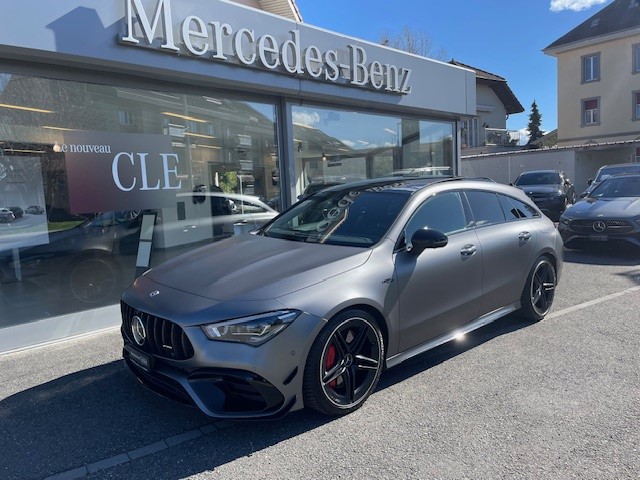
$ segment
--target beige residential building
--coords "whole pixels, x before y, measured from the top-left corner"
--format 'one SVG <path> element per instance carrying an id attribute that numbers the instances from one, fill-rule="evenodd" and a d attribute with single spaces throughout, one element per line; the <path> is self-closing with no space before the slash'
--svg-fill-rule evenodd
<path id="1" fill-rule="evenodd" d="M 255 8 L 293 20 L 300 22 L 302 21 L 302 17 L 294 0 L 231 0 L 236 3 Z"/>
<path id="2" fill-rule="evenodd" d="M 603 164 L 633 161 L 640 161 L 640 2 L 636 0 L 615 0 L 584 22 L 545 48 L 543 52 L 557 58 L 558 72 L 558 146 L 582 146 L 592 152 L 596 151 Z"/>

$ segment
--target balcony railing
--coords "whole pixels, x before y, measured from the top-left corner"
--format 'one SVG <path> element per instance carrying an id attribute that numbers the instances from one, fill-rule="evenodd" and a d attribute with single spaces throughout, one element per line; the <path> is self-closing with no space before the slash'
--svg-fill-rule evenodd
<path id="1" fill-rule="evenodd" d="M 516 131 L 494 128 L 484 128 L 484 145 L 489 146 L 509 147 L 518 145 L 520 140 L 520 132 Z"/>

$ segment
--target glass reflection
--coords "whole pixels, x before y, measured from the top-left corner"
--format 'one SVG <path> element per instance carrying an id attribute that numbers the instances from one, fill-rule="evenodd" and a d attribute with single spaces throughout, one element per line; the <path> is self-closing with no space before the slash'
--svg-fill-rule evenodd
<path id="1" fill-rule="evenodd" d="M 438 122 L 317 107 L 292 106 L 296 170 L 297 174 L 296 190 L 300 199 L 324 187 L 364 179 L 391 176 L 439 175 L 452 175 L 454 155 L 453 134 L 454 130 L 452 122 Z"/>
<path id="2" fill-rule="evenodd" d="M 117 303 L 122 290 L 134 279 L 143 214 L 153 212 L 151 266 L 194 247 L 251 230 L 275 216 L 280 196 L 275 105 L 213 95 L 199 96 L 64 81 L 0 73 L 0 313 L 1 327 Z M 150 154 L 159 148 L 156 142 L 162 141 L 160 156 Z M 120 152 L 126 152 L 118 164 L 113 157 Z"/>

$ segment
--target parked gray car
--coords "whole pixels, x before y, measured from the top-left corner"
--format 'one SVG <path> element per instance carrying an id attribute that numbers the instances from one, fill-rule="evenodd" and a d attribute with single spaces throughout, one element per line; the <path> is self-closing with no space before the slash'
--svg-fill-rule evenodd
<path id="1" fill-rule="evenodd" d="M 549 312 L 562 266 L 562 242 L 552 222 L 519 189 L 487 181 L 452 178 L 426 178 L 373 180 L 332 187 L 302 200 L 253 233 L 236 236 L 178 256 L 140 276 L 121 298 L 124 361 L 142 383 L 166 396 L 198 406 L 205 414 L 219 418 L 273 418 L 306 406 L 330 415 L 346 414 L 360 407 L 377 385 L 382 370 L 474 330 L 515 311 L 535 322 Z"/>
<path id="2" fill-rule="evenodd" d="M 599 168 L 594 179 L 588 179 L 588 188 L 580 194 L 580 198 L 583 198 L 587 196 L 603 181 L 616 175 L 633 174 L 640 174 L 640 164 L 636 163 L 627 163 L 623 164 L 605 165 Z"/>

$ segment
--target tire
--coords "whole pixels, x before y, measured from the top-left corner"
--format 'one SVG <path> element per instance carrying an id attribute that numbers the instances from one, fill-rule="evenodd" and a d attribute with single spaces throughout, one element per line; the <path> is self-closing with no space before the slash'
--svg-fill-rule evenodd
<path id="1" fill-rule="evenodd" d="M 68 281 L 69 289 L 76 300 L 86 304 L 97 304 L 117 299 L 120 280 L 120 274 L 119 270 L 110 257 L 99 255 L 88 255 L 75 260 L 70 266 L 68 272 Z"/>
<path id="2" fill-rule="evenodd" d="M 366 400 L 376 387 L 384 364 L 384 344 L 379 326 L 371 315 L 364 311 L 355 309 L 343 312 L 332 319 L 321 332 L 312 345 L 305 367 L 303 386 L 304 402 L 306 406 L 332 416 L 345 415 L 359 408 Z"/>
<path id="3" fill-rule="evenodd" d="M 551 308 L 554 299 L 557 282 L 556 270 L 553 264 L 549 258 L 545 256 L 541 256 L 536 261 L 530 271 L 521 298 L 521 316 L 530 321 L 536 322 L 542 320 L 547 314 Z"/>

